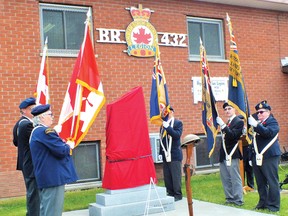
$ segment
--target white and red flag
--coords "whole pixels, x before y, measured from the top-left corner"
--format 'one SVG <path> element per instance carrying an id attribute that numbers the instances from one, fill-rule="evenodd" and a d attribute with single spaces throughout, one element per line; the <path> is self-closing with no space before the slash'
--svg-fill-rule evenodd
<path id="1" fill-rule="evenodd" d="M 89 23 L 91 14 L 90 10 L 87 14 L 84 39 L 76 61 L 64 100 L 57 128 L 59 133 L 60 137 L 66 141 L 74 142 L 75 148 L 78 145 L 87 133 L 90 127 L 94 121 L 105 102 L 105 98 L 102 85 L 100 78 L 96 61 L 93 47 L 90 36 Z"/>
<path id="2" fill-rule="evenodd" d="M 46 37 L 45 44 L 43 50 L 42 58 L 41 63 L 38 80 L 35 92 L 34 94 L 36 98 L 36 104 L 48 104 L 50 99 L 49 94 L 49 78 L 48 61 L 48 57 L 47 53 L 48 47 L 47 43 L 48 39 Z"/>

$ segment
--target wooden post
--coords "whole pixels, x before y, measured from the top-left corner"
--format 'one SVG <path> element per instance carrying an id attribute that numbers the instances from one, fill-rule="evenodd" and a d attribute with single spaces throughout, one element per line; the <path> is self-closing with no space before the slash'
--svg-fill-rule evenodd
<path id="1" fill-rule="evenodd" d="M 187 197 L 188 208 L 189 212 L 189 216 L 193 216 L 193 205 L 192 196 L 191 179 L 191 175 L 192 175 L 190 167 L 190 160 L 192 155 L 193 147 L 194 147 L 200 143 L 201 143 L 200 139 L 201 138 L 196 135 L 192 134 L 189 134 L 185 136 L 181 145 L 181 147 L 186 149 L 186 161 L 184 166 L 185 176 L 186 189 Z"/>
<path id="2" fill-rule="evenodd" d="M 191 175 L 192 175 L 190 167 L 190 160 L 192 153 L 194 145 L 189 144 L 191 145 L 186 145 L 186 162 L 184 166 L 185 170 L 186 168 L 185 177 L 186 188 L 187 198 L 188 208 L 189 212 L 189 216 L 193 216 L 193 208 L 192 193 L 192 189 L 190 184 L 191 180 Z"/>

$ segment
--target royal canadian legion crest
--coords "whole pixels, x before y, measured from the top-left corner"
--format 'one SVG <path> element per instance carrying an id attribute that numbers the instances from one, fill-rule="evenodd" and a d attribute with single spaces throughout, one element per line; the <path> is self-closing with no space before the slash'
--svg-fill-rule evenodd
<path id="1" fill-rule="evenodd" d="M 126 29 L 125 34 L 126 41 L 128 46 L 127 51 L 128 55 L 132 56 L 141 57 L 148 57 L 155 56 L 156 48 L 158 41 L 158 36 L 157 32 L 153 26 L 149 21 L 151 13 L 151 10 L 147 8 L 142 9 L 142 5 L 140 3 L 139 8 L 133 7 L 130 8 L 130 12 L 132 16 L 134 21 L 131 22 Z"/>

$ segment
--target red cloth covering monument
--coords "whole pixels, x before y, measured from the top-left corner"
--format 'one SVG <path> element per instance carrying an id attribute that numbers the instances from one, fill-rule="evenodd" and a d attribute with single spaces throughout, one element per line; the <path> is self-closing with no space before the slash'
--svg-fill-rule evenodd
<path id="1" fill-rule="evenodd" d="M 125 189 L 145 185 L 150 183 L 150 177 L 156 183 L 156 174 L 153 160 L 151 150 L 146 113 L 142 87 L 134 87 L 131 91 L 124 95 L 118 100 L 110 104 L 108 104 L 106 110 L 107 114 L 106 133 L 106 162 L 102 187 L 106 189 L 114 190 L 119 189 Z"/>

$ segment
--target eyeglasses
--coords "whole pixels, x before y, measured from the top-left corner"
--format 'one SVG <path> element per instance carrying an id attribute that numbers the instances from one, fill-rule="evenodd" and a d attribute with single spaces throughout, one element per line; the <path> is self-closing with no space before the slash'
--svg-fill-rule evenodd
<path id="1" fill-rule="evenodd" d="M 233 109 L 230 107 L 228 107 L 224 109 L 225 111 Z"/>
<path id="2" fill-rule="evenodd" d="M 264 112 L 268 112 L 266 111 L 258 111 L 256 112 L 258 116 L 258 114 L 263 114 Z"/>
<path id="3" fill-rule="evenodd" d="M 36 106 L 29 106 L 31 107 L 27 107 L 27 109 L 31 110 Z"/>
<path id="4" fill-rule="evenodd" d="M 54 116 L 53 113 L 47 113 L 44 115 L 50 115 L 52 118 Z"/>

